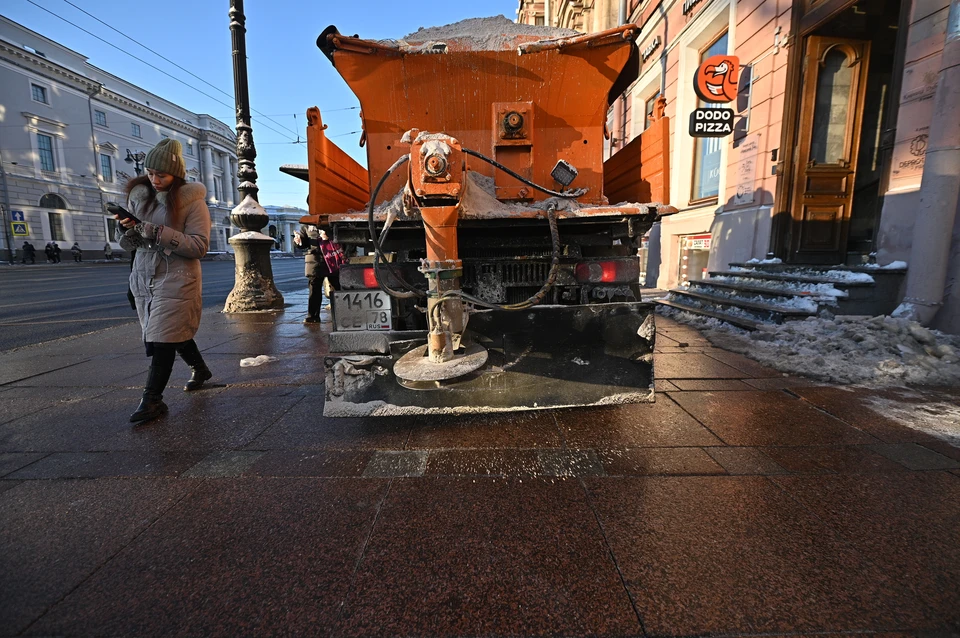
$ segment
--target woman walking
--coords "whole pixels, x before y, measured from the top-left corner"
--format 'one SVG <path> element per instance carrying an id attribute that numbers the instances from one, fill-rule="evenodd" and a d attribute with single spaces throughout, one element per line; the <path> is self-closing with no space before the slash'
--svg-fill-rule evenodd
<path id="1" fill-rule="evenodd" d="M 184 391 L 198 390 L 212 376 L 193 338 L 199 326 L 202 308 L 200 259 L 208 251 L 211 223 L 209 211 L 205 202 L 206 189 L 202 184 L 185 182 L 185 166 L 180 142 L 166 138 L 147 153 L 144 164 L 147 174 L 130 180 L 126 188 L 129 210 L 140 222 L 118 217 L 117 241 L 124 250 L 136 252 L 129 280 L 141 326 L 147 355 L 152 358 L 141 402 L 130 418 L 130 422 L 146 422 L 167 413 L 162 397 L 178 353 L 193 371 Z"/>

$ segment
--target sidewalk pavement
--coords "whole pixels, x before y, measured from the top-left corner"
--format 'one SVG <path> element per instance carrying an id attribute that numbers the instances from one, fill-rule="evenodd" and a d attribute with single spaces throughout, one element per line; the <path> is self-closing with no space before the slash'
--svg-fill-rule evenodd
<path id="1" fill-rule="evenodd" d="M 161 421 L 133 428 L 126 420 L 137 403 L 147 365 L 136 324 L 0 354 L 0 635 L 146 636 L 295 634 L 345 636 L 542 636 L 741 635 L 855 632 L 948 636 L 960 632 L 960 450 L 907 426 L 875 406 L 890 405 L 924 414 L 960 401 L 960 390 L 846 389 L 788 377 L 711 345 L 690 328 L 659 318 L 656 404 L 451 418 L 326 419 L 322 416 L 324 324 L 303 326 L 307 294 L 289 294 L 283 314 L 205 315 L 197 341 L 215 375 L 209 388 L 189 395 L 179 391 L 188 370 L 179 362 L 165 397 L 171 413 Z M 240 367 L 239 359 L 265 354 L 279 359 L 257 367 Z"/>

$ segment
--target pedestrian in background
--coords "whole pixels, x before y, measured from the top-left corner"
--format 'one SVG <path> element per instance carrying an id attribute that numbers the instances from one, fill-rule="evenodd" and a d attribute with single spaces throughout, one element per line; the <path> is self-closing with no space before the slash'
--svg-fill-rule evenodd
<path id="1" fill-rule="evenodd" d="M 61 263 L 61 250 L 58 244 L 54 241 L 52 244 L 53 263 Z"/>
<path id="2" fill-rule="evenodd" d="M 178 353 L 193 371 L 184 391 L 198 390 L 212 375 L 193 339 L 199 327 L 202 309 L 202 288 L 200 260 L 209 249 L 211 218 L 205 201 L 206 189 L 201 183 L 186 183 L 181 143 L 169 138 L 163 140 L 147 153 L 144 165 L 148 174 L 131 179 L 126 188 L 129 211 L 141 222 L 118 218 L 117 239 L 124 250 L 136 250 L 129 281 L 140 321 L 147 355 L 152 359 L 140 404 L 130 418 L 130 422 L 145 422 L 161 416 L 169 410 L 161 399 Z"/>
<path id="3" fill-rule="evenodd" d="M 71 252 L 73 256 L 75 262 L 82 262 L 82 251 L 77 242 L 75 242 L 71 248 Z"/>
<path id="4" fill-rule="evenodd" d="M 36 251 L 34 246 L 29 242 L 25 241 L 23 245 L 23 253 L 21 263 L 25 264 L 28 259 L 31 264 L 35 264 L 35 255 Z"/>
<path id="5" fill-rule="evenodd" d="M 104 256 L 106 261 L 112 261 L 113 254 L 113 250 L 111 245 L 108 241 L 104 247 Z"/>
<path id="6" fill-rule="evenodd" d="M 301 227 L 294 237 L 294 243 L 305 252 L 305 275 L 308 279 L 308 311 L 307 316 L 303 322 L 307 324 L 320 322 L 320 313 L 323 299 L 324 281 L 328 279 L 333 290 L 339 290 L 339 268 L 345 262 L 343 253 L 339 246 L 327 238 L 325 230 L 320 230 L 313 226 Z"/>
<path id="7" fill-rule="evenodd" d="M 52 246 L 52 242 L 48 242 L 45 247 L 44 251 L 47 259 L 47 263 L 54 263 L 53 250 Z"/>

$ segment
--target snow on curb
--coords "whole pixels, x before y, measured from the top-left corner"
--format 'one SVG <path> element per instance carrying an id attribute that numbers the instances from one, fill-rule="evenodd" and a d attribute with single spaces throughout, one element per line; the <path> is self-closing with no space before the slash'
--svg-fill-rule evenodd
<path id="1" fill-rule="evenodd" d="M 740 353 L 782 372 L 801 375 L 835 384 L 860 384 L 872 387 L 895 385 L 960 385 L 960 337 L 926 329 L 913 321 L 885 316 L 871 318 L 838 316 L 832 319 L 817 317 L 780 324 L 764 324 L 754 332 L 744 331 L 720 321 L 660 306 L 656 312 L 699 329 L 710 342 L 719 347 Z"/>

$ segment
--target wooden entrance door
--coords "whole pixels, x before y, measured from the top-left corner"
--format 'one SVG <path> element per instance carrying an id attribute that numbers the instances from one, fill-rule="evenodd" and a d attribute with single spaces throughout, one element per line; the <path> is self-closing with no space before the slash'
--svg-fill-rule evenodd
<path id="1" fill-rule="evenodd" d="M 806 38 L 796 152 L 794 184 L 791 206 L 792 223 L 790 261 L 798 263 L 837 264 L 844 263 L 855 179 L 863 102 L 866 85 L 870 45 L 868 41 L 815 36 Z"/>

